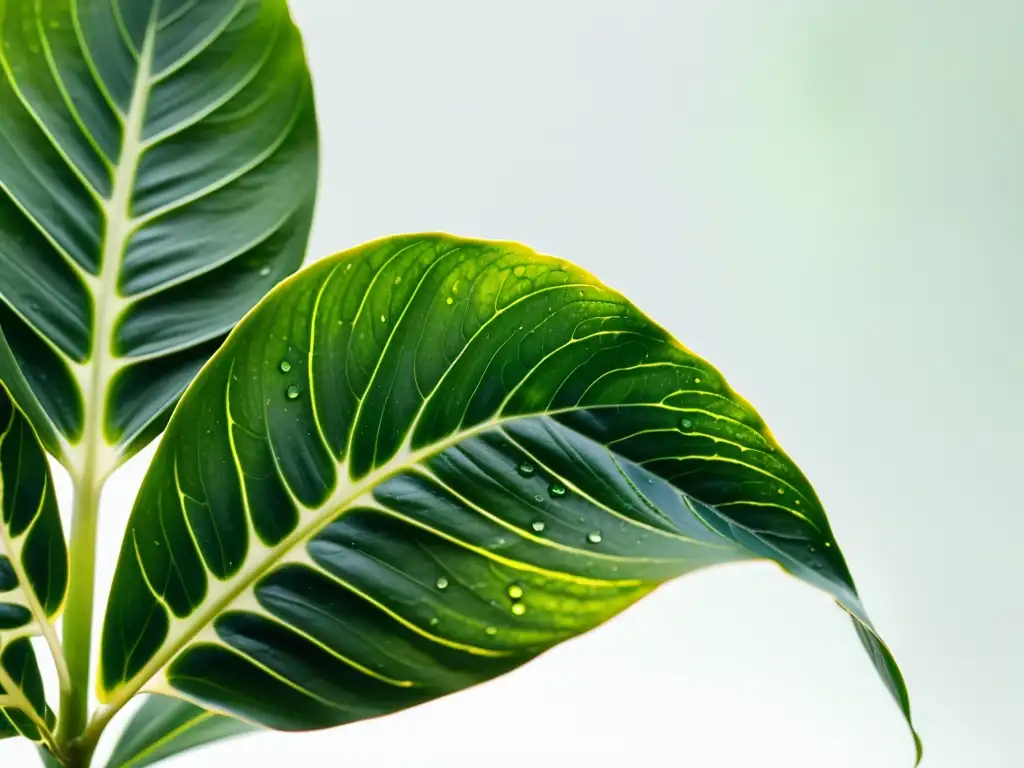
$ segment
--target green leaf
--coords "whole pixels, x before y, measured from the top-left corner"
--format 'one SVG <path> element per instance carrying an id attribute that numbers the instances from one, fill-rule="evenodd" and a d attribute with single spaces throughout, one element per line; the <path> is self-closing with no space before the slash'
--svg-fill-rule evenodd
<path id="1" fill-rule="evenodd" d="M 182 700 L 160 696 L 149 697 L 133 716 L 121 735 L 107 764 L 107 768 L 142 768 L 198 746 L 252 731 L 254 727 L 235 719 L 215 714 Z"/>
<path id="2" fill-rule="evenodd" d="M 503 674 L 557 644 L 604 622 L 667 580 L 718 563 L 766 557 L 834 598 L 853 616 L 879 673 L 910 720 L 906 689 L 893 659 L 872 630 L 818 499 L 804 475 L 781 450 L 758 415 L 710 365 L 687 350 L 621 296 L 572 264 L 513 245 L 425 234 L 381 240 L 315 264 L 279 286 L 243 321 L 196 379 L 177 408 L 137 498 L 121 552 L 105 623 L 101 659 L 101 696 L 115 708 L 138 690 L 168 691 L 275 729 L 319 729 L 401 710 Z"/>
<path id="3" fill-rule="evenodd" d="M 182 390 L 236 322 L 276 283 L 300 265 L 308 234 L 317 177 L 317 138 L 311 86 L 299 34 L 290 20 L 285 0 L 61 0 L 3 0 L 0 5 L 0 324 L 7 343 L 0 346 L 0 373 L 48 449 L 76 476 L 108 474 L 160 431 Z"/>
<path id="4" fill-rule="evenodd" d="M 14 405 L 4 388 L 0 385 L 0 738 L 20 734 L 37 741 L 43 740 L 45 727 L 52 724 L 52 715 L 47 708 L 41 677 L 29 637 L 45 636 L 52 648 L 58 646 L 53 623 L 62 609 L 68 582 L 67 552 L 50 470 L 43 450 L 26 418 Z"/>

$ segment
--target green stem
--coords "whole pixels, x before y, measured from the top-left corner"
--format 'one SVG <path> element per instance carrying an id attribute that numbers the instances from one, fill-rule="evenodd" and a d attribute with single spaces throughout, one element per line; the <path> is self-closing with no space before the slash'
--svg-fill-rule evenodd
<path id="1" fill-rule="evenodd" d="M 69 690 L 62 692 L 58 731 L 58 742 L 69 757 L 64 768 L 88 768 L 95 745 L 73 748 L 73 741 L 85 731 L 89 715 L 89 693 L 91 686 L 92 626 L 94 611 L 95 561 L 99 500 L 103 484 L 103 476 L 96 472 L 94 456 L 88 456 L 82 476 L 76 480 L 69 553 L 70 577 L 66 606 L 63 621 L 63 643 L 71 685 Z"/>

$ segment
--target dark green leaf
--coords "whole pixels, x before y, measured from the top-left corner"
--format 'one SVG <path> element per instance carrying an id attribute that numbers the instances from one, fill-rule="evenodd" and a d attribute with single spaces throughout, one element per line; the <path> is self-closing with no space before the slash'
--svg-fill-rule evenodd
<path id="1" fill-rule="evenodd" d="M 317 139 L 311 87 L 299 34 L 290 20 L 285 0 L 204 0 L 198 3 L 151 0 L 6 0 L 0 6 L 0 325 L 10 351 L 0 346 L 0 374 L 46 445 L 77 477 L 89 459 L 94 475 L 106 475 L 160 431 L 182 390 L 235 323 L 273 285 L 301 263 L 310 224 L 317 174 Z"/>
<path id="2" fill-rule="evenodd" d="M 495 677 L 610 618 L 666 580 L 718 563 L 764 557 L 833 596 L 854 618 L 878 671 L 910 720 L 905 688 L 894 662 L 868 622 L 823 510 L 809 482 L 776 443 L 758 415 L 709 364 L 690 353 L 625 299 L 573 265 L 514 245 L 427 235 L 385 239 L 320 262 L 278 287 L 236 330 L 182 398 L 140 491 L 120 557 L 103 636 L 101 688 L 104 699 L 117 704 L 141 688 L 170 691 L 277 729 L 317 729 L 394 712 Z"/>
<path id="3" fill-rule="evenodd" d="M 252 731 L 253 727 L 233 718 L 217 715 L 182 700 L 161 696 L 147 697 L 140 709 L 135 713 L 121 735 L 106 768 L 141 768 L 198 746 Z"/>
<path id="4" fill-rule="evenodd" d="M 39 671 L 29 638 L 40 634 L 56 645 L 53 623 L 63 606 L 68 580 L 67 553 L 52 480 L 45 455 L 28 421 L 13 404 L 5 389 L 0 385 L 0 738 L 20 733 L 35 740 L 41 740 L 40 726 L 49 718 Z"/>

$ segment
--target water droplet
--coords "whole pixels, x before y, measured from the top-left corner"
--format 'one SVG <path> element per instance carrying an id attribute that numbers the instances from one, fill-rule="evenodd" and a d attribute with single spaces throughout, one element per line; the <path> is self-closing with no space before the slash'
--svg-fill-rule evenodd
<path id="1" fill-rule="evenodd" d="M 271 266 L 267 265 L 262 266 L 259 271 L 260 276 L 264 276 L 264 277 L 269 275 L 271 271 Z"/>
<path id="2" fill-rule="evenodd" d="M 808 547 L 808 552 L 813 554 L 814 553 L 816 552 L 816 549 L 813 545 Z"/>
<path id="3" fill-rule="evenodd" d="M 696 384 L 700 384 L 701 383 L 701 379 L 698 377 L 697 376 L 694 380 L 695 385 Z"/>
<path id="4" fill-rule="evenodd" d="M 539 533 L 544 531 L 546 527 L 544 522 L 539 520 L 534 522 L 530 525 L 534 531 Z"/>
<path id="5" fill-rule="evenodd" d="M 780 495 L 784 494 L 784 490 L 783 488 L 779 488 L 777 491 Z"/>
<path id="6" fill-rule="evenodd" d="M 587 541 L 593 544 L 600 544 L 603 538 L 601 531 L 592 531 L 587 536 Z"/>
<path id="7" fill-rule="evenodd" d="M 522 277 L 525 273 L 525 267 L 521 265 L 514 268 L 514 275 L 517 277 Z"/>
<path id="8" fill-rule="evenodd" d="M 282 361 L 279 366 L 281 372 L 286 373 L 290 371 L 292 367 L 289 361 Z"/>
<path id="9" fill-rule="evenodd" d="M 294 385 L 292 385 L 287 388 L 286 393 L 287 398 L 293 400 L 299 397 L 300 391 L 298 387 Z"/>
<path id="10" fill-rule="evenodd" d="M 520 475 L 524 477 L 532 477 L 535 473 L 535 468 L 533 464 L 524 461 L 519 464 L 517 469 Z"/>
<path id="11" fill-rule="evenodd" d="M 534 500 L 538 502 L 542 502 L 545 500 L 544 499 L 543 495 L 538 494 L 534 496 Z"/>
<path id="12" fill-rule="evenodd" d="M 509 585 L 507 589 L 507 593 L 510 598 L 514 600 L 518 600 L 523 597 L 524 591 L 521 585 L 514 583 Z"/>
<path id="13" fill-rule="evenodd" d="M 445 590 L 449 585 L 448 579 L 442 576 L 437 578 L 436 583 L 436 587 L 440 590 Z"/>
<path id="14" fill-rule="evenodd" d="M 492 626 L 488 626 L 485 630 L 486 634 L 490 636 L 495 636 L 497 633 L 497 628 Z"/>
<path id="15" fill-rule="evenodd" d="M 798 499 L 794 501 L 796 505 L 800 505 L 801 503 L 802 502 Z"/>
<path id="16" fill-rule="evenodd" d="M 692 420 L 685 418 L 683 418 L 680 423 L 683 429 L 691 429 L 693 425 Z"/>
<path id="17" fill-rule="evenodd" d="M 559 484 L 551 484 L 548 489 L 549 494 L 554 497 L 561 497 L 565 496 L 566 492 L 566 488 Z"/>
<path id="18" fill-rule="evenodd" d="M 516 603 L 512 605 L 511 610 L 514 615 L 519 616 L 525 614 L 526 610 L 526 606 L 521 603 Z"/>
<path id="19" fill-rule="evenodd" d="M 387 321 L 386 316 L 383 314 L 380 315 L 380 320 L 382 323 L 386 323 Z"/>
<path id="20" fill-rule="evenodd" d="M 452 305 L 453 303 L 453 299 L 450 295 L 448 298 L 447 296 L 446 302 L 448 305 Z"/>
<path id="21" fill-rule="evenodd" d="M 436 617 L 432 617 L 429 622 L 431 627 L 432 626 L 437 626 L 440 620 Z"/>
<path id="22" fill-rule="evenodd" d="M 402 281 L 402 276 L 401 275 L 397 276 L 396 276 L 393 282 L 394 285 L 399 285 Z"/>
<path id="23" fill-rule="evenodd" d="M 826 548 L 830 548 L 832 546 L 831 542 L 825 542 L 825 545 L 824 545 Z"/>
<path id="24" fill-rule="evenodd" d="M 346 266 L 345 271 L 349 271 L 352 267 L 353 266 L 352 263 L 348 263 Z"/>

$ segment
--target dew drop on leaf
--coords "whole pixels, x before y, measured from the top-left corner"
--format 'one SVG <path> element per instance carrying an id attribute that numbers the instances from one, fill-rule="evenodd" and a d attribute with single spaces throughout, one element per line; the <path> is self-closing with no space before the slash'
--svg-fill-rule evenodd
<path id="1" fill-rule="evenodd" d="M 683 429 L 691 429 L 693 425 L 692 421 L 684 417 L 680 422 Z"/>
<path id="2" fill-rule="evenodd" d="M 519 584 L 513 583 L 508 586 L 507 591 L 508 596 L 513 600 L 517 600 L 523 597 L 524 592 L 523 588 Z"/>
<path id="3" fill-rule="evenodd" d="M 566 488 L 559 484 L 551 484 L 548 489 L 550 495 L 554 497 L 563 497 L 566 493 Z"/>
<path id="4" fill-rule="evenodd" d="M 544 522 L 539 520 L 534 522 L 530 525 L 534 531 L 539 533 L 544 531 L 546 527 Z"/>
<path id="5" fill-rule="evenodd" d="M 429 621 L 430 625 L 433 626 L 437 626 L 440 620 L 436 617 L 432 617 Z"/>
<path id="6" fill-rule="evenodd" d="M 591 531 L 587 536 L 587 541 L 593 544 L 601 543 L 603 537 L 601 531 Z"/>
<path id="7" fill-rule="evenodd" d="M 453 303 L 453 298 L 449 296 L 448 298 L 447 296 L 446 302 L 448 305 L 452 305 Z"/>
<path id="8" fill-rule="evenodd" d="M 287 388 L 286 393 L 287 398 L 293 400 L 298 398 L 300 393 L 299 389 L 296 385 L 292 385 Z"/>
<path id="9" fill-rule="evenodd" d="M 488 626 L 485 630 L 486 634 L 490 636 L 495 636 L 497 633 L 497 628 L 493 626 Z"/>
<path id="10" fill-rule="evenodd" d="M 292 367 L 289 361 L 281 361 L 279 368 L 281 372 L 286 373 L 290 371 Z"/>
<path id="11" fill-rule="evenodd" d="M 525 273 L 525 267 L 521 265 L 514 268 L 514 273 L 516 277 L 522 277 Z"/>
<path id="12" fill-rule="evenodd" d="M 380 315 L 380 321 L 383 323 L 387 323 L 386 316 L 383 314 Z"/>
<path id="13" fill-rule="evenodd" d="M 436 580 L 436 587 L 440 590 L 445 590 L 449 585 L 448 579 L 442 576 Z"/>
<path id="14" fill-rule="evenodd" d="M 264 265 L 259 271 L 259 275 L 264 277 L 270 275 L 271 271 L 271 267 L 268 265 Z"/>
<path id="15" fill-rule="evenodd" d="M 519 464 L 517 468 L 520 475 L 524 477 L 532 477 L 535 473 L 535 468 L 533 464 L 524 461 Z"/>
<path id="16" fill-rule="evenodd" d="M 511 610 L 514 615 L 519 616 L 523 615 L 526 611 L 526 606 L 521 603 L 516 603 L 512 605 Z"/>
<path id="17" fill-rule="evenodd" d="M 697 376 L 694 380 L 695 385 L 696 384 L 700 384 L 701 383 L 701 379 L 698 377 Z"/>

